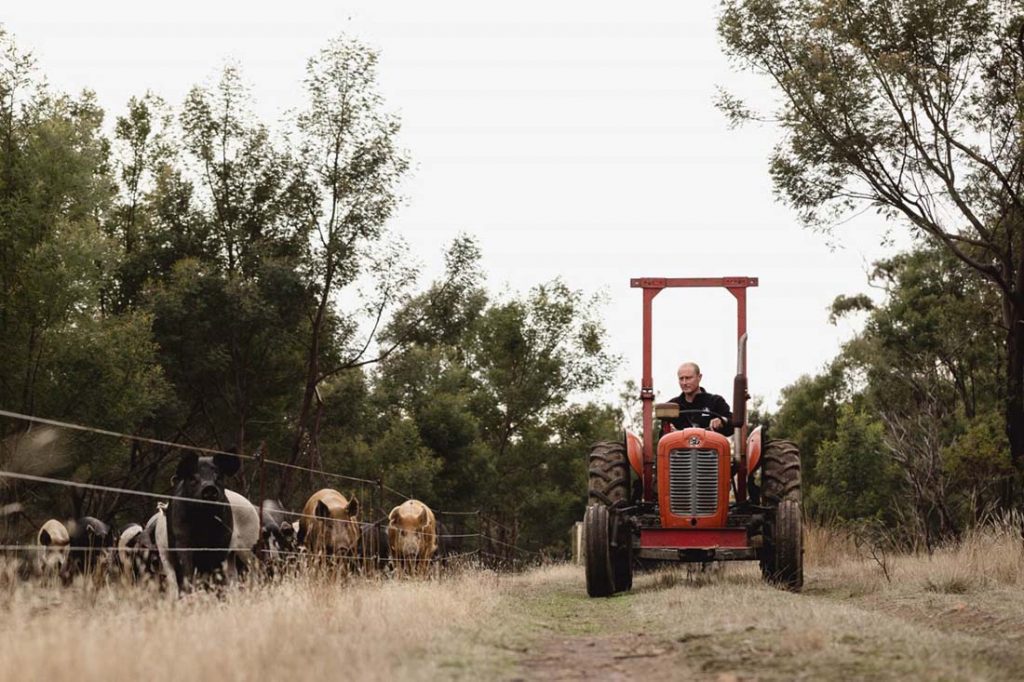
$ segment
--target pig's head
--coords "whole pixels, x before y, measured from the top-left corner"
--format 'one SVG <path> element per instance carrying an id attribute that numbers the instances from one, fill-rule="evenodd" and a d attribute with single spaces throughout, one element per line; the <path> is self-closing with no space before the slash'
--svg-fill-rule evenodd
<path id="1" fill-rule="evenodd" d="M 236 473 L 240 467 L 240 459 L 233 453 L 218 453 L 212 456 L 198 456 L 194 451 L 184 455 L 180 461 L 173 479 L 177 496 L 210 502 L 226 502 L 224 479 Z"/>
<path id="2" fill-rule="evenodd" d="M 389 531 L 392 535 L 393 549 L 400 558 L 413 558 L 419 555 L 426 543 L 423 534 L 428 522 L 427 508 L 421 506 L 417 509 L 410 510 L 402 506 L 394 508 L 389 516 Z"/>
<path id="3" fill-rule="evenodd" d="M 342 506 L 330 506 L 321 501 L 317 503 L 314 513 L 317 518 L 324 525 L 325 539 L 325 544 L 328 550 L 333 553 L 347 555 L 357 552 L 360 534 L 357 516 L 359 508 L 359 501 L 354 497 Z"/>

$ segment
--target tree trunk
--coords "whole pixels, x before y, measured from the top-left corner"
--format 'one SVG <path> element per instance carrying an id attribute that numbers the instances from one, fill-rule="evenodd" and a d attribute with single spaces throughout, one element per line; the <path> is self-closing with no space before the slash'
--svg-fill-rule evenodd
<path id="1" fill-rule="evenodd" d="M 1003 507 L 1009 509 L 1015 507 L 1020 493 L 1017 483 L 1024 468 L 1024 294 L 1017 293 L 1014 297 L 1004 297 L 1004 312 L 1008 330 L 1007 337 L 1006 392 L 1005 410 L 1006 430 L 1010 448 L 1011 461 L 1018 474 L 1015 480 L 1008 480 L 1003 492 Z"/>
<path id="2" fill-rule="evenodd" d="M 318 366 L 317 357 L 319 353 L 319 346 L 314 333 L 314 339 L 307 370 L 306 384 L 302 402 L 296 422 L 296 429 L 288 464 L 293 466 L 297 464 L 307 430 L 307 424 L 312 403 L 316 390 Z M 283 468 L 277 495 L 279 500 L 287 500 L 290 489 L 293 469 L 289 467 Z"/>

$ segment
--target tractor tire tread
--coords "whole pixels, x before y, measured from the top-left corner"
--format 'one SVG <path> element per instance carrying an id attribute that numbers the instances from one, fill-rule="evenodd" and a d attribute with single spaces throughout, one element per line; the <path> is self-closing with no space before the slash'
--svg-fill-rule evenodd
<path id="1" fill-rule="evenodd" d="M 767 444 L 762 455 L 762 471 L 761 494 L 768 504 L 773 507 L 778 505 L 782 500 L 795 500 L 799 502 L 801 498 L 801 482 L 800 459 L 799 451 L 796 445 L 790 441 L 780 440 L 773 440 Z"/>
<path id="2" fill-rule="evenodd" d="M 630 498 L 630 468 L 624 443 L 607 441 L 595 443 L 592 447 L 588 461 L 588 503 L 598 503 L 614 508 L 628 505 Z"/>

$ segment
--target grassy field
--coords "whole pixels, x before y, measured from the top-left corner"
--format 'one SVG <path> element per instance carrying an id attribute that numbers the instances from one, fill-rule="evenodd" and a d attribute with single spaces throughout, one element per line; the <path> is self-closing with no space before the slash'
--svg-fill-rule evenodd
<path id="1" fill-rule="evenodd" d="M 1024 556 L 1020 536 L 1011 528 L 975 533 L 956 548 L 918 557 L 858 558 L 856 549 L 839 535 L 813 532 L 807 538 L 807 582 L 802 594 L 792 594 L 763 585 L 753 565 L 731 565 L 705 572 L 674 569 L 638 576 L 633 592 L 598 601 L 586 598 L 582 569 L 566 565 L 552 566 L 513 576 L 473 570 L 444 580 L 333 581 L 297 578 L 278 584 L 234 590 L 225 595 L 200 594 L 172 603 L 154 592 L 117 586 L 48 588 L 0 579 L 0 680 L 215 679 L 219 680 L 316 679 L 641 679 L 654 674 L 676 679 L 742 680 L 753 679 L 915 679 L 1024 680 Z"/>

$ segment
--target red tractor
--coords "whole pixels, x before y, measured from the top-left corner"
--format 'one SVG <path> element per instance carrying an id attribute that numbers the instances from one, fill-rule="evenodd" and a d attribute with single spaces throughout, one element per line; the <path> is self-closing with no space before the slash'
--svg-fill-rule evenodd
<path id="1" fill-rule="evenodd" d="M 802 586 L 802 525 L 799 451 L 795 444 L 782 440 L 767 440 L 761 426 L 748 433 L 746 421 L 747 386 L 746 365 L 746 292 L 758 284 L 756 277 L 728 277 L 720 278 L 632 278 L 631 286 L 643 290 L 643 373 L 640 398 L 643 406 L 643 438 L 626 430 L 621 440 L 596 443 L 589 454 L 588 504 L 583 526 L 587 592 L 593 598 L 631 589 L 633 568 L 638 561 L 706 562 L 735 560 L 758 560 L 765 579 L 797 592 Z M 674 429 L 670 422 L 680 414 L 676 403 L 654 404 L 651 355 L 652 300 L 664 289 L 678 287 L 724 287 L 735 297 L 738 306 L 737 325 L 738 368 L 734 383 L 732 423 L 736 429 L 732 438 L 701 428 Z M 661 420 L 656 443 L 654 419 Z"/>

